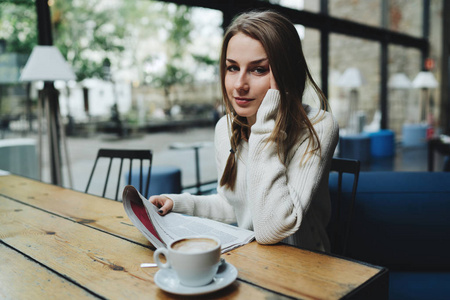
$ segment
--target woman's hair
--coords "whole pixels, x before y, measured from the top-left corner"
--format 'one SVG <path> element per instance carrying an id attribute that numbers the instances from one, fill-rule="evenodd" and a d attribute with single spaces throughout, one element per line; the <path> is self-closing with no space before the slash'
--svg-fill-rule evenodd
<path id="1" fill-rule="evenodd" d="M 242 33 L 260 42 L 266 52 L 272 72 L 280 93 L 280 106 L 277 114 L 275 127 L 268 141 L 277 144 L 278 156 L 283 163 L 288 153 L 297 140 L 299 136 L 305 129 L 310 137 L 308 141 L 308 150 L 306 154 L 310 155 L 321 148 L 318 136 L 302 105 L 304 92 L 307 80 L 309 81 L 319 97 L 323 107 L 327 110 L 327 101 L 324 95 L 312 78 L 306 63 L 298 33 L 292 22 L 277 12 L 271 11 L 254 11 L 252 12 L 244 13 L 235 18 L 225 33 L 222 46 L 220 62 L 220 69 L 222 92 L 229 122 L 231 122 L 231 133 L 230 142 L 232 147 L 220 184 L 234 190 L 237 169 L 236 162 L 236 152 L 243 134 L 249 130 L 246 118 L 238 116 L 232 107 L 225 88 L 226 64 L 226 59 L 228 44 L 231 38 L 238 33 Z"/>

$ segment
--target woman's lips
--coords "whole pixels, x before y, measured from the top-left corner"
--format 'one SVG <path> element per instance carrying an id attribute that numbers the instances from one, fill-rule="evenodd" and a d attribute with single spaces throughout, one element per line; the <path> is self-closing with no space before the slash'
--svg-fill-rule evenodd
<path id="1" fill-rule="evenodd" d="M 250 102 L 254 100 L 255 99 L 250 98 L 236 97 L 234 97 L 236 104 L 240 106 L 245 106 L 249 104 Z"/>

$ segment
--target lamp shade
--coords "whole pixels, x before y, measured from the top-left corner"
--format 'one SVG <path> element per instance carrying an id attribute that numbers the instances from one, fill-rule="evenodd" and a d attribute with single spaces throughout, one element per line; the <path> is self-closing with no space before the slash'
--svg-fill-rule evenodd
<path id="1" fill-rule="evenodd" d="M 344 71 L 337 84 L 338 86 L 346 88 L 356 88 L 361 86 L 365 84 L 365 80 L 361 74 L 361 72 L 356 68 L 349 68 Z"/>
<path id="2" fill-rule="evenodd" d="M 20 81 L 49 81 L 62 80 L 66 81 L 77 79 L 73 71 L 60 52 L 55 46 L 35 46 L 21 74 Z"/>
<path id="3" fill-rule="evenodd" d="M 438 87 L 438 83 L 434 76 L 431 72 L 427 71 L 420 71 L 413 81 L 412 84 L 414 88 L 434 88 Z"/>
<path id="4" fill-rule="evenodd" d="M 391 76 L 388 82 L 388 86 L 389 88 L 398 89 L 408 89 L 412 87 L 412 84 L 409 78 L 403 73 L 396 73 Z"/>

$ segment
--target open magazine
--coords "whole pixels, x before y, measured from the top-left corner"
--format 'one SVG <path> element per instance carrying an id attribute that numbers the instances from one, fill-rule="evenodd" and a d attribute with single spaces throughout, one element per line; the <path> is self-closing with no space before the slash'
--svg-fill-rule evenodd
<path id="1" fill-rule="evenodd" d="M 222 253 L 226 252 L 250 242 L 254 239 L 254 235 L 253 231 L 248 230 L 213 220 L 209 219 L 190 216 L 172 212 L 164 216 L 158 214 L 158 208 L 151 203 L 144 197 L 132 186 L 128 184 L 123 191 L 123 206 L 128 216 L 132 222 L 156 248 L 166 247 L 172 241 L 186 236 L 205 235 L 215 236 L 221 240 Z"/>

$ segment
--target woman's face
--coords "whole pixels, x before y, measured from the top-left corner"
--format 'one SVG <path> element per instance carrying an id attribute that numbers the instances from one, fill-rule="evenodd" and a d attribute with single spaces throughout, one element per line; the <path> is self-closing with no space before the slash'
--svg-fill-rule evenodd
<path id="1" fill-rule="evenodd" d="M 270 67 L 266 52 L 260 42 L 242 33 L 238 33 L 231 38 L 228 44 L 226 55 L 226 63 L 225 88 L 229 99 L 236 113 L 242 117 L 246 117 L 251 127 L 256 121 L 256 114 L 259 107 L 270 86 Z"/>

